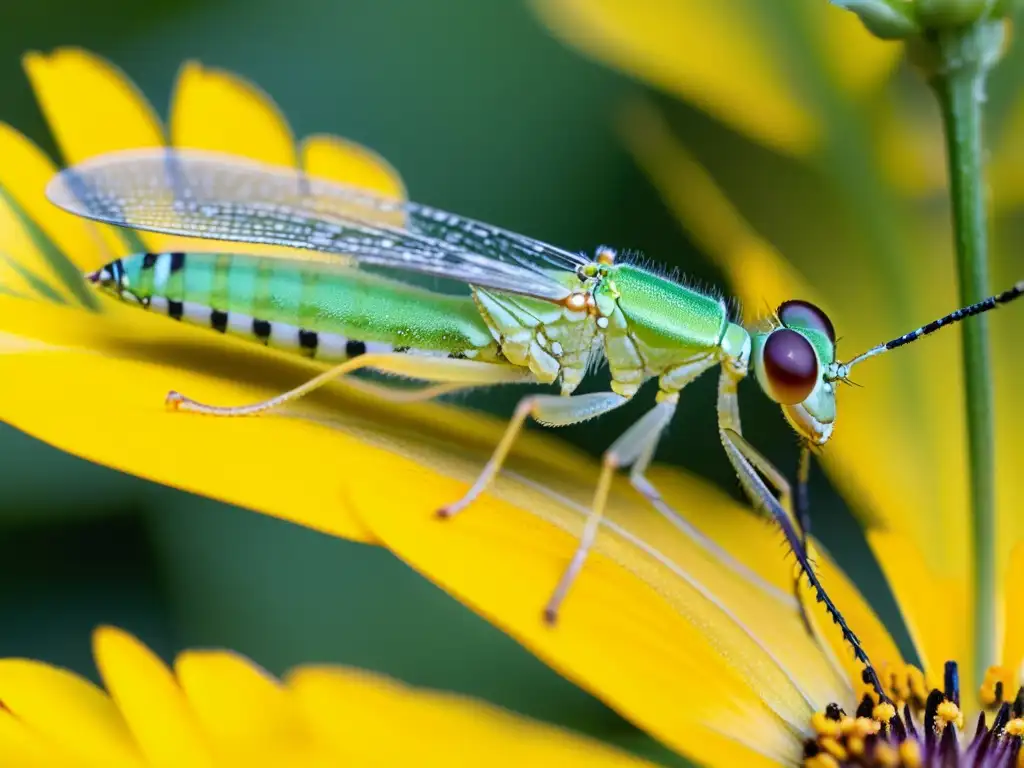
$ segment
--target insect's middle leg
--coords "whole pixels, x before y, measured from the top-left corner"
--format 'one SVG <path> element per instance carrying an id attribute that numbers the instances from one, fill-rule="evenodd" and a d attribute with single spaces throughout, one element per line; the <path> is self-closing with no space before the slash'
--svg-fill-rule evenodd
<path id="1" fill-rule="evenodd" d="M 603 455 L 601 471 L 591 506 L 576 550 L 570 563 L 564 572 L 544 611 L 545 618 L 550 624 L 555 622 L 561 605 L 573 583 L 579 574 L 596 539 L 600 524 L 603 518 L 613 476 L 617 470 L 632 465 L 641 460 L 648 461 L 665 427 L 671 420 L 676 408 L 677 395 L 670 395 L 649 411 L 614 441 Z"/>

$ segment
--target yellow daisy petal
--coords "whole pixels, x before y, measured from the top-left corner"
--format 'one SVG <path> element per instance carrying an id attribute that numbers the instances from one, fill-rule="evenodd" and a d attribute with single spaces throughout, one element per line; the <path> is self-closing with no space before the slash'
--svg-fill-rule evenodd
<path id="1" fill-rule="evenodd" d="M 145 98 L 123 73 L 104 59 L 77 48 L 60 48 L 49 54 L 29 53 L 24 58 L 25 68 L 43 113 L 67 164 L 74 164 L 96 155 L 125 148 L 161 146 L 164 142 L 164 135 L 159 120 Z"/>
<path id="2" fill-rule="evenodd" d="M 1020 542 L 1014 548 L 1010 558 L 1010 563 L 1005 579 L 1004 604 L 1003 665 L 1016 673 L 1019 685 L 1024 685 L 1024 613 L 1020 609 L 1020 597 L 1024 582 L 1024 542 Z"/>
<path id="3" fill-rule="evenodd" d="M 142 94 L 122 72 L 106 60 L 78 48 L 60 48 L 48 54 L 28 53 L 23 57 L 23 64 L 41 109 L 66 164 L 71 165 L 102 153 L 129 148 L 160 146 L 164 143 L 164 134 L 158 118 Z M 97 227 L 102 239 L 103 249 L 116 258 L 129 252 L 122 235 L 109 227 Z M 95 254 L 82 253 L 81 260 L 86 261 Z"/>
<path id="4" fill-rule="evenodd" d="M 542 19 L 554 33 L 591 56 L 694 103 L 737 130 L 777 150 L 798 154 L 808 153 L 819 142 L 821 127 L 811 106 L 799 99 L 780 64 L 780 54 L 743 8 L 735 3 L 681 2 L 674 0 L 534 0 L 533 5 Z"/>
<path id="5" fill-rule="evenodd" d="M 30 219 L 63 255 L 73 255 L 80 270 L 94 269 L 111 260 L 97 229 L 85 220 L 66 213 L 49 203 L 44 194 L 45 186 L 57 171 L 56 166 L 37 146 L 13 128 L 0 122 L 0 187 L 11 199 L 22 215 Z M 65 283 L 63 295 L 81 298 L 80 291 L 84 286 L 79 275 L 67 275 L 66 268 L 70 265 L 66 258 L 60 260 L 42 248 L 40 244 L 32 244 L 31 251 L 15 250 L 9 245 L 0 250 L 14 257 L 21 266 L 40 275 L 52 276 L 54 284 Z M 5 223 L 0 225 L 0 233 L 7 237 L 27 233 L 21 224 L 12 224 L 6 216 Z"/>
<path id="6" fill-rule="evenodd" d="M 106 687 L 125 720 L 139 749 L 145 757 L 146 764 L 155 768 L 177 768 L 184 766 L 202 768 L 215 765 L 209 746 L 183 694 L 173 676 L 160 659 L 134 637 L 123 631 L 112 627 L 101 627 L 94 634 L 94 656 Z"/>
<path id="7" fill-rule="evenodd" d="M 38 662 L 21 659 L 0 659 L 0 700 L 19 722 L 61 751 L 72 755 L 80 764 L 100 768 L 111 768 L 143 766 L 142 760 L 132 741 L 131 734 L 116 707 L 104 693 L 93 685 L 69 672 Z"/>
<path id="8" fill-rule="evenodd" d="M 543 492 L 517 491 L 507 481 L 452 521 L 438 521 L 430 510 L 460 495 L 464 484 L 428 484 L 429 472 L 418 461 L 395 466 L 408 481 L 394 491 L 392 504 L 382 504 L 369 486 L 357 485 L 350 489 L 352 502 L 378 537 L 404 560 L 516 638 L 562 674 L 595 694 L 663 742 L 695 759 L 724 761 L 729 749 L 745 751 L 737 741 L 760 753 L 766 759 L 795 760 L 793 743 L 783 717 L 802 729 L 809 720 L 809 707 L 770 656 L 739 635 L 713 598 L 701 597 L 681 576 L 617 538 L 604 537 L 599 548 L 644 577 L 641 581 L 603 554 L 592 555 L 569 595 L 555 628 L 544 623 L 541 611 L 573 551 L 573 538 L 541 521 L 538 517 L 568 517 L 565 507 L 552 507 Z M 610 516 L 622 524 L 634 516 L 641 531 L 658 517 L 647 509 L 636 509 L 639 499 L 633 494 L 628 505 L 615 498 L 610 505 Z M 763 632 L 772 618 L 785 625 L 791 616 L 762 597 Z M 802 639 L 796 618 L 786 640 L 798 645 Z M 709 727 L 724 735 L 731 748 L 707 737 Z M 644 541 L 664 542 L 672 533 L 663 529 L 658 537 L 643 536 Z M 729 584 L 713 582 L 709 588 L 730 593 Z M 805 653 L 805 671 L 816 664 L 812 654 Z M 777 715 L 765 707 L 765 699 L 780 709 Z M 558 488 L 557 479 L 546 477 L 541 481 Z M 514 507 L 498 499 L 514 499 Z"/>
<path id="9" fill-rule="evenodd" d="M 45 738 L 27 726 L 9 713 L 0 709 L 0 765 L 22 768 L 89 768 L 89 763 L 81 760 L 76 756 L 59 749 Z"/>
<path id="10" fill-rule="evenodd" d="M 98 663 L 113 692 L 113 701 L 76 675 L 35 662 L 13 659 L 0 660 L 0 694 L 19 708 L 0 707 L 0 759 L 17 768 L 84 768 L 125 765 L 168 766 L 205 766 L 332 768 L 341 765 L 486 765 L 647 766 L 647 762 L 589 738 L 505 712 L 489 704 L 451 694 L 411 688 L 378 675 L 334 666 L 298 667 L 281 683 L 244 657 L 228 651 L 185 651 L 175 661 L 176 678 L 141 642 L 119 629 L 101 627 L 94 637 Z M 126 763 L 118 750 L 132 735 L 138 740 L 145 758 Z M 122 715 L 130 723 L 131 734 L 122 725 L 113 748 L 106 737 L 109 721 L 120 724 Z M 54 727 L 76 750 L 65 754 L 48 736 Z M 48 707 L 53 710 L 41 718 L 34 715 Z M 188 745 L 175 745 L 183 737 Z"/>
<path id="11" fill-rule="evenodd" d="M 190 706 L 211 742 L 220 762 L 242 766 L 319 765 L 317 758 L 325 752 L 303 720 L 295 703 L 278 681 L 242 657 L 227 651 L 186 651 L 175 661 L 175 672 Z"/>
<path id="12" fill-rule="evenodd" d="M 72 299 L 57 277 L 45 250 L 32 237 L 15 205 L 0 189 L 0 288 L 6 293 L 12 293 L 26 297 L 35 296 L 61 303 L 70 303 Z"/>
<path id="13" fill-rule="evenodd" d="M 944 661 L 970 659 L 970 631 L 967 608 L 967 585 L 960 579 L 932 571 L 914 541 L 905 536 L 881 531 L 868 531 L 867 539 L 891 587 L 912 639 L 922 658 L 923 670 L 930 685 L 941 687 Z M 960 666 L 961 689 L 965 699 L 975 692 L 976 682 L 970 665 L 963 662 Z"/>
<path id="14" fill-rule="evenodd" d="M 303 140 L 301 144 L 301 166 L 311 175 L 329 179 L 376 192 L 386 197 L 405 199 L 407 195 L 405 186 L 398 171 L 379 154 L 357 143 L 333 135 L 314 135 Z"/>
<path id="15" fill-rule="evenodd" d="M 197 62 L 188 62 L 181 68 L 172 100 L 170 123 L 171 142 L 176 146 L 226 152 L 277 165 L 296 166 L 297 160 L 293 136 L 286 120 L 271 99 L 253 84 L 227 71 L 204 67 Z"/>
<path id="16" fill-rule="evenodd" d="M 163 402 L 172 388 L 212 402 L 246 402 L 279 393 L 315 374 L 315 370 L 261 348 L 190 328 L 106 299 L 102 315 L 0 296 L 0 365 L 8 371 L 2 376 L 0 413 L 5 421 L 68 452 L 149 479 L 295 521 L 350 539 L 366 541 L 368 534 L 359 521 L 347 513 L 342 491 L 346 482 L 345 455 L 359 444 L 328 427 L 284 417 L 220 420 L 167 411 Z M 330 407 L 317 413 L 326 422 L 333 417 Z M 263 386 L 251 384 L 263 376 Z M 303 445 L 303 452 L 287 447 Z M 346 406 L 338 408 L 344 420 Z"/>
<path id="17" fill-rule="evenodd" d="M 346 758 L 358 764 L 400 765 L 407 759 L 410 744 L 414 745 L 417 766 L 518 766 L 529 765 L 574 766 L 643 766 L 646 762 L 570 732 L 519 717 L 492 706 L 458 696 L 413 688 L 377 675 L 333 667 L 308 666 L 297 669 L 285 678 L 311 730 Z"/>

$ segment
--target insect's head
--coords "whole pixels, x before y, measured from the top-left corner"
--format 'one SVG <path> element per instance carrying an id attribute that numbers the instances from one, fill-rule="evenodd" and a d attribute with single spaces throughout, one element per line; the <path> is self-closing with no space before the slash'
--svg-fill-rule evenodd
<path id="1" fill-rule="evenodd" d="M 768 330 L 752 333 L 752 363 L 757 380 L 768 397 L 781 405 L 785 417 L 799 434 L 814 444 L 821 445 L 830 439 L 836 414 L 835 395 L 835 330 L 827 315 L 815 305 L 799 300 L 790 300 L 780 305 L 776 312 L 776 320 Z"/>

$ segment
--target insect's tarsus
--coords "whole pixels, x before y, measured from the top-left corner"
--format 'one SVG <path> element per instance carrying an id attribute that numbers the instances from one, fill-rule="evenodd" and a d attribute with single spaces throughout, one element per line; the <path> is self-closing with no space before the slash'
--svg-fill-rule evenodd
<path id="1" fill-rule="evenodd" d="M 872 686 L 880 701 L 889 701 L 880 679 L 859 639 L 847 623 L 841 612 L 831 599 L 821 583 L 805 549 L 801 545 L 800 536 L 788 518 L 782 517 L 777 520 L 795 557 L 815 596 L 816 602 L 823 604 L 833 622 L 839 626 L 843 639 L 852 648 L 855 658 L 863 665 L 865 681 Z M 809 618 L 804 613 L 804 619 L 809 629 Z M 802 602 L 798 593 L 797 597 L 803 611 Z"/>

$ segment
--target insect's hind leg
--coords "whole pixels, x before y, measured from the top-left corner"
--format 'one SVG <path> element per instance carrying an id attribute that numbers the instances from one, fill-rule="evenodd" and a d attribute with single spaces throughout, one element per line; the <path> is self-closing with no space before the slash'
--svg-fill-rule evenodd
<path id="1" fill-rule="evenodd" d="M 530 395 L 520 400 L 497 447 L 472 486 L 461 498 L 437 511 L 439 517 L 450 518 L 466 508 L 490 483 L 501 468 L 527 419 L 531 418 L 547 426 L 563 426 L 581 422 L 608 412 L 627 402 L 627 398 L 612 392 L 600 392 L 574 396 L 554 395 Z"/>
<path id="2" fill-rule="evenodd" d="M 266 412 L 305 395 L 333 380 L 361 369 L 372 369 L 381 372 L 442 383 L 437 387 L 428 387 L 434 395 L 460 388 L 505 383 L 521 383 L 533 381 L 532 373 L 522 368 L 501 364 L 450 358 L 434 358 L 400 354 L 365 354 L 351 359 L 331 368 L 293 389 L 269 399 L 242 406 L 221 406 L 205 404 L 173 391 L 167 395 L 166 403 L 168 408 L 218 416 L 250 416 Z"/>

